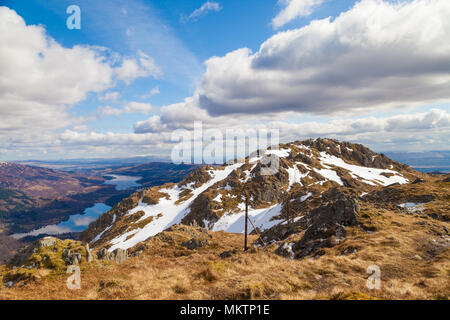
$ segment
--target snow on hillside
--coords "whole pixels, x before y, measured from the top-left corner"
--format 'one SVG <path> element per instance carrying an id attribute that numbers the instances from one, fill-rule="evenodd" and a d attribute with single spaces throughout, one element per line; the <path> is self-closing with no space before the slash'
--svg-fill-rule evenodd
<path id="1" fill-rule="evenodd" d="M 397 172 L 392 170 L 386 169 L 381 169 L 365 167 L 354 165 L 349 164 L 345 162 L 340 158 L 330 155 L 325 152 L 320 152 L 320 158 L 321 164 L 326 167 L 326 165 L 333 165 L 347 170 L 351 173 L 352 178 L 357 179 L 361 178 L 364 183 L 371 185 L 376 185 L 376 183 L 386 186 L 394 183 L 398 183 L 403 184 L 408 183 L 408 179 L 404 178 Z M 331 180 L 336 179 L 335 181 L 342 185 L 342 182 L 339 177 L 335 176 L 336 172 L 332 173 L 330 171 L 331 176 L 326 177 Z M 393 176 L 388 177 L 382 174 L 389 174 Z M 336 177 L 339 179 L 338 181 Z"/>
<path id="2" fill-rule="evenodd" d="M 144 214 L 135 223 L 145 220 L 150 221 L 145 226 L 122 233 L 109 241 L 111 251 L 118 249 L 128 249 L 173 225 L 177 224 L 190 215 L 194 215 L 198 223 L 213 231 L 224 231 L 234 233 L 244 233 L 245 205 L 242 198 L 237 205 L 234 199 L 238 197 L 234 188 L 249 182 L 260 181 L 264 178 L 254 170 L 264 156 L 250 156 L 247 162 L 246 169 L 237 172 L 237 178 L 228 178 L 232 172 L 241 168 L 245 163 L 227 165 L 222 169 L 206 169 L 212 178 L 198 188 L 194 188 L 195 183 L 191 182 L 181 186 L 159 189 L 159 192 L 168 195 L 160 198 L 157 204 L 149 205 L 141 200 L 136 200 L 137 206 L 125 213 L 123 218 L 142 211 Z M 324 185 L 328 181 L 344 187 L 344 178 L 341 172 L 348 173 L 355 180 L 365 183 L 370 188 L 398 183 L 403 184 L 410 182 L 401 173 L 394 170 L 388 158 L 385 166 L 391 169 L 372 168 L 348 163 L 344 159 L 331 154 L 330 146 L 326 146 L 328 152 L 320 151 L 315 147 L 294 143 L 285 148 L 264 151 L 264 155 L 275 155 L 284 159 L 280 170 L 286 171 L 288 180 L 282 183 L 280 178 L 275 178 L 276 183 L 281 183 L 276 187 L 283 192 L 292 192 L 296 183 L 306 192 L 296 199 L 304 202 L 310 198 L 321 198 L 311 188 Z M 272 190 L 271 200 L 278 196 L 275 204 L 273 200 L 268 201 L 268 207 L 261 208 L 261 201 L 256 209 L 249 205 L 249 216 L 255 227 L 262 231 L 284 222 L 280 218 L 282 203 L 278 194 Z M 192 209 L 192 204 L 198 196 L 222 180 L 226 180 L 213 191 L 214 196 L 211 200 L 215 209 L 209 212 L 220 212 L 215 219 L 208 218 L 202 210 L 197 208 Z M 361 152 L 361 148 L 355 145 L 355 149 L 341 146 L 337 143 L 334 147 L 338 154 L 353 152 Z M 109 233 L 114 225 L 115 218 L 111 225 L 104 226 L 103 231 L 97 233 L 92 242 L 100 240 L 105 233 Z M 376 157 L 370 150 L 364 151 L 357 160 L 365 156 L 373 161 Z M 307 164 L 296 160 L 299 153 L 311 159 Z M 181 191 L 185 193 L 186 189 L 191 190 L 189 199 L 180 201 Z M 249 223 L 249 232 L 253 231 L 253 226 Z M 268 191 L 260 189 L 258 194 Z M 233 207 L 229 207 L 230 201 L 234 203 Z M 253 194 L 250 200 L 254 201 Z M 330 187 L 329 183 L 326 188 Z"/>
<path id="3" fill-rule="evenodd" d="M 248 213 L 250 219 L 255 226 L 257 228 L 261 231 L 268 229 L 284 221 L 282 220 L 271 220 L 280 214 L 282 208 L 281 204 L 277 204 L 268 208 L 262 209 L 252 209 L 250 206 Z M 213 226 L 212 231 L 224 231 L 232 233 L 244 233 L 245 223 L 245 206 L 243 202 L 239 207 L 241 211 L 237 213 L 228 213 L 222 216 Z M 249 222 L 248 228 L 248 232 L 252 232 L 253 228 Z"/>
<path id="4" fill-rule="evenodd" d="M 108 250 L 112 251 L 116 249 L 127 249 L 148 238 L 155 235 L 171 226 L 180 222 L 190 210 L 189 206 L 197 196 L 216 183 L 223 180 L 234 170 L 242 166 L 243 162 L 234 165 L 226 166 L 224 170 L 209 170 L 208 172 L 213 178 L 209 181 L 198 188 L 192 190 L 193 197 L 183 202 L 176 204 L 179 199 L 179 195 L 182 190 L 178 186 L 168 189 L 161 189 L 160 192 L 169 194 L 169 199 L 161 198 L 158 204 L 152 205 L 145 204 L 141 201 L 139 205 L 133 209 L 129 211 L 127 216 L 142 210 L 145 214 L 139 221 L 143 220 L 152 216 L 154 220 L 141 229 L 136 229 L 125 233 L 117 237 L 111 241 L 112 247 Z M 163 214 L 158 217 L 161 212 Z"/>

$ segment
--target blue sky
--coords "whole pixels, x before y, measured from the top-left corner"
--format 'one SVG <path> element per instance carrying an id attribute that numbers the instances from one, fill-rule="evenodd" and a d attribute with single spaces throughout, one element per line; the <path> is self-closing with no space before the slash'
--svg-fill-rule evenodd
<path id="1" fill-rule="evenodd" d="M 25 21 L 23 34 L 30 33 L 29 26 L 42 25 L 47 38 L 70 50 L 80 45 L 100 54 L 117 77 L 99 75 L 92 87 L 102 83 L 101 88 L 85 88 L 72 98 L 50 97 L 37 100 L 26 95 L 29 103 L 46 103 L 45 107 L 57 113 L 60 125 L 51 128 L 44 124 L 32 132 L 43 132 L 33 140 L 27 118 L 19 123 L 26 129 L 6 127 L 0 143 L 0 157 L 6 160 L 34 158 L 41 159 L 121 156 L 141 154 L 167 155 L 172 146 L 160 132 L 173 130 L 195 120 L 201 120 L 213 127 L 238 118 L 248 125 L 267 124 L 274 120 L 292 125 L 292 131 L 284 133 L 286 139 L 304 138 L 322 135 L 364 143 L 378 151 L 402 149 L 413 151 L 448 149 L 449 93 L 443 89 L 429 94 L 429 77 L 433 72 L 447 82 L 448 70 L 435 71 L 431 62 L 423 65 L 432 71 L 416 71 L 417 57 L 391 75 L 388 68 L 383 65 L 385 51 L 380 49 L 380 61 L 370 60 L 365 52 L 354 56 L 365 60 L 367 67 L 357 67 L 358 76 L 367 72 L 367 76 L 355 81 L 355 92 L 367 90 L 368 84 L 358 89 L 359 84 L 370 79 L 381 83 L 379 91 L 369 92 L 362 97 L 342 97 L 342 103 L 334 100 L 344 95 L 335 92 L 340 83 L 348 80 L 341 59 L 327 70 L 315 71 L 321 85 L 310 92 L 302 93 L 310 83 L 298 88 L 298 97 L 293 89 L 310 69 L 321 65 L 314 59 L 321 59 L 324 65 L 344 52 L 362 50 L 366 36 L 378 39 L 373 33 L 377 28 L 351 17 L 356 1 L 310 0 L 313 5 L 295 17 L 282 20 L 282 25 L 274 27 L 274 19 L 293 2 L 302 5 L 300 0 L 223 0 L 213 1 L 151 0 L 109 1 L 87 0 L 6 0 L 1 3 Z M 241 62 L 257 71 L 270 69 L 275 79 L 289 79 L 286 95 L 269 93 L 274 89 L 268 85 L 267 93 L 256 92 L 232 87 L 235 78 L 237 83 L 247 76 L 236 65 Z M 400 18 L 409 8 L 389 7 L 393 1 L 363 0 L 359 9 L 363 14 L 369 10 L 386 10 Z M 337 41 L 329 40 L 326 22 L 319 28 L 310 26 L 329 17 L 331 24 L 341 13 L 350 16 L 338 26 L 340 46 L 333 46 Z M 74 3 L 81 8 L 81 30 L 69 30 L 66 26 L 66 8 Z M 292 46 L 291 52 L 301 52 L 301 70 L 290 74 L 278 67 L 289 61 L 297 62 L 299 58 L 290 56 L 288 44 Z M 136 61 L 140 69 L 121 76 L 120 69 L 126 59 Z M 435 15 L 449 7 L 442 1 L 438 1 L 435 8 L 427 8 Z M 355 122 L 349 130 L 333 132 L 333 126 L 339 128 L 346 120 Z M 364 127 L 365 119 L 378 123 L 370 132 L 354 129 Z M 412 83 L 404 75 L 410 73 L 413 78 L 417 72 L 427 81 Z M 71 87 L 92 78 L 85 74 L 77 75 Z M 402 116 L 408 124 L 399 129 L 392 129 L 392 123 L 399 123 Z M 140 133 L 148 135 L 151 142 L 146 145 L 136 136 Z M 414 134 L 414 122 L 424 130 L 421 138 Z M 314 130 L 322 123 L 332 125 L 328 131 Z M 449 53 L 447 48 L 437 48 L 443 57 L 442 64 Z M 417 41 L 414 45 L 420 50 L 431 44 Z M 373 24 L 390 24 L 396 28 L 392 21 L 373 20 Z M 221 66 L 228 67 L 222 78 L 216 75 Z M 347 44 L 360 33 L 365 34 L 343 49 L 342 43 Z M 396 43 L 389 40 L 392 52 L 397 52 Z M 267 102 L 250 103 L 268 95 Z M 380 32 L 380 39 L 387 41 L 388 33 Z M 396 99 L 394 92 L 404 92 L 404 97 Z M 266 84 L 261 77 L 250 83 Z M 314 96 L 324 96 L 323 101 L 316 103 Z M 286 50 L 277 55 L 272 53 L 286 46 Z M 241 106 L 233 103 L 244 95 Z M 229 54 L 248 47 L 248 52 Z M 398 40 L 398 48 L 403 50 L 405 45 Z M 286 39 L 296 33 L 297 40 Z M 259 50 L 262 44 L 271 51 Z M 193 98 L 192 107 L 185 98 Z M 10 116 L 18 120 L 22 113 Z M 6 102 L 1 110 L 6 116 Z M 425 93 L 408 95 L 408 91 Z M 383 92 L 387 99 L 379 101 Z M 193 117 L 180 118 L 183 113 Z M 297 135 L 295 129 L 306 131 Z M 209 3 L 210 9 L 200 10 Z M 223 100 L 237 93 L 233 99 Z M 391 105 L 388 95 L 394 97 Z M 56 111 L 56 105 L 65 104 Z M 395 64 L 403 59 L 396 57 Z M 146 68 L 143 62 L 153 65 Z M 401 81 L 394 79 L 401 74 Z M 333 92 L 328 101 L 328 92 Z M 348 77 L 355 71 L 349 70 Z M 399 26 L 398 35 L 403 32 Z M 412 1 L 399 1 L 406 4 Z"/>

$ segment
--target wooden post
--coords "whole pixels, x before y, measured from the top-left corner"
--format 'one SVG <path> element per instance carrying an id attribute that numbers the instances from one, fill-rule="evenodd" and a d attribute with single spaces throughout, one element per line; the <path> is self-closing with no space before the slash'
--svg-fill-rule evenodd
<path id="1" fill-rule="evenodd" d="M 290 199 L 289 195 L 287 195 L 286 200 L 286 220 L 289 225 L 290 221 L 290 209 L 289 207 L 290 203 Z"/>
<path id="2" fill-rule="evenodd" d="M 245 236 L 244 251 L 246 251 L 248 250 L 247 243 L 248 224 L 248 195 L 246 191 L 245 194 Z"/>

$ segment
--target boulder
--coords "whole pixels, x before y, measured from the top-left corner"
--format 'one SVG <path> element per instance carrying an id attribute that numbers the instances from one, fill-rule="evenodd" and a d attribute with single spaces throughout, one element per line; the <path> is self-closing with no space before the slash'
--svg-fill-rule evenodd
<path id="1" fill-rule="evenodd" d="M 87 244 L 85 245 L 86 253 L 86 258 L 88 263 L 92 262 L 93 260 L 93 256 L 90 249 L 89 244 Z"/>
<path id="2" fill-rule="evenodd" d="M 82 261 L 82 255 L 79 253 L 72 253 L 71 249 L 67 248 L 65 248 L 62 253 L 61 259 L 64 261 L 66 265 L 79 265 Z"/>
<path id="3" fill-rule="evenodd" d="M 128 254 L 127 250 L 120 249 L 116 249 L 110 253 L 107 249 L 103 248 L 97 252 L 97 258 L 100 260 L 106 260 L 113 261 L 119 264 L 120 264 L 128 260 Z"/>
<path id="4" fill-rule="evenodd" d="M 231 257 L 232 255 L 237 253 L 237 250 L 235 249 L 231 250 L 230 250 L 222 252 L 222 253 L 218 256 L 222 259 Z"/>
<path id="5" fill-rule="evenodd" d="M 309 255 L 314 255 L 318 253 L 323 253 L 323 248 L 332 246 L 342 240 L 346 233 L 345 226 L 355 226 L 358 222 L 358 216 L 360 208 L 356 198 L 342 194 L 339 194 L 334 201 L 330 201 L 329 203 L 313 210 L 308 214 L 309 222 L 309 226 L 300 240 L 292 246 L 292 250 L 295 254 L 295 258 L 302 258 Z"/>
<path id="6" fill-rule="evenodd" d="M 30 245 L 20 250 L 13 258 L 10 262 L 11 265 L 18 266 L 25 264 L 32 255 L 38 253 L 41 248 L 55 246 L 57 243 L 58 238 L 52 237 L 44 237 L 44 238 L 37 240 Z"/>
<path id="7" fill-rule="evenodd" d="M 181 245 L 191 250 L 193 250 L 204 246 L 208 244 L 209 243 L 205 240 L 201 240 L 194 238 L 193 238 L 188 241 L 182 243 Z"/>
<path id="8" fill-rule="evenodd" d="M 49 237 L 45 237 L 37 241 L 38 243 L 39 248 L 42 247 L 48 247 L 53 246 L 57 244 L 57 238 L 48 236 Z"/>
<path id="9" fill-rule="evenodd" d="M 131 252 L 130 256 L 134 257 L 137 256 L 138 256 L 143 253 L 142 252 L 148 248 L 147 244 L 143 244 L 139 246 Z"/>

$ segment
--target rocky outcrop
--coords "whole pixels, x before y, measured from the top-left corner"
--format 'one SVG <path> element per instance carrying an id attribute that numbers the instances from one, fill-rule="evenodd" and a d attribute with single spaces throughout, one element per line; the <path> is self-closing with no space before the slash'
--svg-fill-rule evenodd
<path id="1" fill-rule="evenodd" d="M 231 256 L 237 253 L 237 250 L 235 249 L 232 250 L 229 250 L 225 251 L 218 255 L 222 259 L 233 257 Z"/>
<path id="2" fill-rule="evenodd" d="M 20 266 L 24 265 L 28 262 L 32 255 L 39 253 L 40 249 L 49 247 L 54 246 L 57 244 L 58 239 L 54 237 L 45 237 L 36 241 L 30 245 L 25 247 L 16 254 L 10 262 L 11 265 L 16 266 Z"/>
<path id="3" fill-rule="evenodd" d="M 352 196 L 347 195 L 343 193 L 339 193 L 335 190 L 331 190 L 325 197 L 331 197 L 330 201 L 308 213 L 303 219 L 303 225 L 297 224 L 292 224 L 278 225 L 265 233 L 266 239 L 274 232 L 278 232 L 277 236 L 271 236 L 275 241 L 284 239 L 293 234 L 299 233 L 300 229 L 305 228 L 306 230 L 300 240 L 296 242 L 282 243 L 275 252 L 282 256 L 299 259 L 310 255 L 314 256 L 323 253 L 321 249 L 332 246 L 343 240 L 346 234 L 345 226 L 353 226 L 358 224 L 358 216 L 360 209 L 358 201 Z"/>
<path id="4" fill-rule="evenodd" d="M 85 245 L 86 253 L 86 258 L 88 263 L 92 262 L 94 258 L 92 254 L 90 249 L 89 244 L 87 244 Z"/>
<path id="5" fill-rule="evenodd" d="M 100 260 L 104 260 L 113 261 L 119 264 L 120 264 L 128 260 L 128 251 L 126 250 L 120 249 L 116 249 L 110 253 L 107 249 L 103 248 L 97 252 L 97 258 Z"/>
<path id="6" fill-rule="evenodd" d="M 147 238 L 155 235 L 152 230 L 168 227 L 172 222 L 200 226 L 210 229 L 230 230 L 234 214 L 242 215 L 245 207 L 246 197 L 251 210 L 266 209 L 278 205 L 281 210 L 276 212 L 277 216 L 270 217 L 271 221 L 278 220 L 295 219 L 295 224 L 284 225 L 280 223 L 265 234 L 265 226 L 258 226 L 259 232 L 264 232 L 263 236 L 264 242 L 284 240 L 293 234 L 306 230 L 312 221 L 310 216 L 306 217 L 306 213 L 335 200 L 329 190 L 336 188 L 350 190 L 355 198 L 363 194 L 369 199 L 374 191 L 379 190 L 385 185 L 399 181 L 404 184 L 424 175 L 418 175 L 408 167 L 370 150 L 361 145 L 338 141 L 331 139 L 313 139 L 280 145 L 278 150 L 262 150 L 248 158 L 230 170 L 230 166 L 204 166 L 192 172 L 179 184 L 165 185 L 143 190 L 122 201 L 109 212 L 103 215 L 82 234 L 81 239 L 87 242 L 100 237 L 90 244 L 98 248 L 108 247 L 113 239 L 132 230 L 139 229 Z M 269 155 L 277 159 L 279 166 L 273 175 L 263 175 L 263 158 Z M 132 214 L 128 214 L 130 210 L 142 205 L 142 211 Z M 147 220 L 145 225 L 137 224 L 145 213 Z M 157 206 L 162 196 L 166 198 L 165 206 Z M 127 239 L 127 249 L 137 244 Z M 153 228 L 144 228 L 149 223 L 153 223 Z M 220 170 L 228 171 L 226 175 L 221 175 Z M 157 221 L 171 221 L 168 225 Z M 384 170 L 371 170 L 367 167 L 382 169 Z M 205 183 L 209 186 L 199 190 Z M 241 217 L 235 220 L 240 223 Z M 215 183 L 209 184 L 213 178 Z M 389 187 L 393 190 L 398 187 Z M 177 207 L 181 208 L 178 213 Z"/>
<path id="7" fill-rule="evenodd" d="M 79 265 L 84 265 L 91 261 L 88 257 L 89 254 L 86 247 L 81 242 L 68 239 L 62 240 L 52 237 L 45 237 L 24 248 L 11 260 L 4 273 L 4 282 L 10 287 L 19 283 L 23 284 L 40 278 L 42 274 L 48 274 L 49 272 L 58 273 L 66 273 L 68 266 Z"/>
<path id="8" fill-rule="evenodd" d="M 209 243 L 205 240 L 201 240 L 194 238 L 191 239 L 181 244 L 181 245 L 191 250 L 192 250 L 203 247 L 204 246 L 208 244 Z"/>

